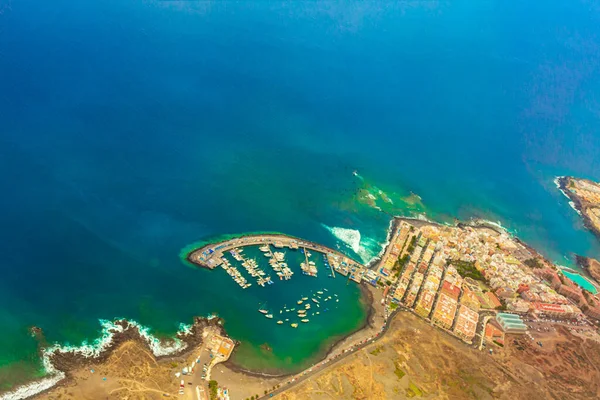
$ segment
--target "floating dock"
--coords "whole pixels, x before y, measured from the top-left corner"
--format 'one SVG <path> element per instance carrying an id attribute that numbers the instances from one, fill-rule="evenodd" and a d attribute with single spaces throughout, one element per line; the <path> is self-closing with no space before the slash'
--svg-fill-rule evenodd
<path id="1" fill-rule="evenodd" d="M 312 242 L 280 234 L 266 234 L 262 235 L 250 235 L 210 244 L 198 249 L 194 250 L 187 255 L 187 260 L 194 264 L 204 268 L 213 269 L 222 264 L 224 253 L 234 251 L 234 256 L 236 255 L 243 260 L 244 258 L 241 254 L 243 247 L 250 246 L 272 246 L 278 249 L 287 248 L 294 250 L 302 248 L 305 253 L 305 258 L 307 266 L 307 270 L 316 274 L 316 267 L 312 268 L 308 259 L 307 250 L 315 251 L 326 255 L 333 273 L 333 269 L 345 275 L 343 269 L 365 270 L 365 266 L 351 259 L 345 255 L 337 251 L 322 245 Z M 272 259 L 275 258 L 275 253 L 268 249 Z"/>

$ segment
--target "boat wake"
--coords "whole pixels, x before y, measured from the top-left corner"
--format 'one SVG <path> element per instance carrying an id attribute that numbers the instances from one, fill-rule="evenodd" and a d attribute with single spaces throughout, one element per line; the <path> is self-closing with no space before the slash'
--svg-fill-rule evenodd
<path id="1" fill-rule="evenodd" d="M 201 334 L 201 329 L 209 324 L 216 317 L 210 316 L 206 318 L 196 318 L 194 325 L 180 324 L 179 329 L 173 338 L 162 340 L 152 335 L 149 328 L 142 325 L 135 321 L 129 321 L 124 319 L 106 320 L 99 321 L 102 328 L 100 336 L 90 344 L 86 341 L 77 346 L 55 344 L 42 351 L 42 363 L 46 374 L 44 378 L 19 387 L 9 392 L 0 395 L 0 400 L 19 400 L 28 398 L 53 387 L 66 377 L 67 371 L 83 363 L 101 359 L 107 355 L 125 340 L 133 339 L 141 340 L 152 352 L 157 357 L 163 357 L 169 355 L 181 353 L 200 340 Z"/>
<path id="2" fill-rule="evenodd" d="M 364 264 L 368 264 L 380 254 L 382 250 L 382 248 L 386 244 L 380 244 L 377 240 L 366 237 L 362 237 L 360 231 L 353 229 L 338 227 L 330 227 L 324 224 L 321 225 L 326 229 L 348 248 L 358 255 Z"/>

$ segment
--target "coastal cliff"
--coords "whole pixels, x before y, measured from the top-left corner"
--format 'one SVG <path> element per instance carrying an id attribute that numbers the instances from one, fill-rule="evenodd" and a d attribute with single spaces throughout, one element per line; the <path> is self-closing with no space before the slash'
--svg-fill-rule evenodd
<path id="1" fill-rule="evenodd" d="M 576 260 L 577 264 L 583 268 L 589 276 L 591 278 L 597 283 L 600 284 L 600 261 L 592 258 L 576 255 Z"/>
<path id="2" fill-rule="evenodd" d="M 579 179 L 569 176 L 565 176 L 561 177 L 557 177 L 555 182 L 563 194 L 570 199 L 570 205 L 581 215 L 585 227 L 591 232 L 600 240 L 600 226 L 598 226 L 593 222 L 588 213 L 589 208 L 600 206 L 599 204 L 591 203 L 582 198 L 572 191 L 571 188 L 576 181 L 588 182 L 594 184 L 593 182 L 583 179 Z"/>

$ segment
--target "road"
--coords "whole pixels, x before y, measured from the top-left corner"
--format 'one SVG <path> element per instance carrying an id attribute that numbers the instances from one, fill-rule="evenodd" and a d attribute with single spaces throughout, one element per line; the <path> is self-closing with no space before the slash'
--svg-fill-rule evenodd
<path id="1" fill-rule="evenodd" d="M 306 371 L 302 372 L 300 376 L 296 376 L 286 383 L 282 384 L 280 388 L 273 391 L 266 395 L 259 397 L 259 399 L 265 399 L 274 397 L 286 391 L 312 377 L 324 370 L 324 369 L 337 363 L 367 346 L 381 339 L 385 335 L 389 328 L 390 324 L 394 317 L 399 311 L 404 311 L 399 308 L 392 312 L 386 320 L 382 328 L 376 335 L 377 336 L 362 341 L 345 350 L 332 358 L 328 358 L 312 367 Z"/>

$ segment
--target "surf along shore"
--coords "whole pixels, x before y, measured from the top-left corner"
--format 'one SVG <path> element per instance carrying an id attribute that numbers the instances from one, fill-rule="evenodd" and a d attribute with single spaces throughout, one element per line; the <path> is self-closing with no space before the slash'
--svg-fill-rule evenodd
<path id="1" fill-rule="evenodd" d="M 221 318 L 215 317 L 204 318 L 196 317 L 192 325 L 182 328 L 172 340 L 160 341 L 148 334 L 146 329 L 133 322 L 121 319 L 108 323 L 100 345 L 92 350 L 90 346 L 72 347 L 49 346 L 40 329 L 33 327 L 31 332 L 39 341 L 40 353 L 52 376 L 43 379 L 60 377 L 52 387 L 34 383 L 0 395 L 1 400 L 23 399 L 32 397 L 48 399 L 60 392 L 70 398 L 68 394 L 74 392 L 75 388 L 85 387 L 91 378 L 90 371 L 101 368 L 125 347 L 136 344 L 140 352 L 150 353 L 153 362 L 164 367 L 154 372 L 156 378 L 169 383 L 161 392 L 176 395 L 178 378 L 174 375 L 193 358 L 202 344 L 207 330 L 214 329 L 221 335 L 227 337 Z M 312 367 L 296 373 L 284 372 L 280 374 L 242 368 L 230 359 L 218 366 L 214 371 L 215 377 L 229 388 L 234 400 L 238 394 L 244 394 L 244 399 L 253 392 L 260 393 L 281 385 L 292 384 L 312 372 L 314 368 L 323 368 L 353 346 L 379 334 L 389 318 L 384 306 L 380 304 L 384 293 L 378 288 L 361 281 L 359 285 L 364 304 L 368 309 L 367 317 L 361 326 L 327 346 Z M 330 252 L 351 260 L 348 256 L 318 244 L 281 234 L 265 234 L 274 241 L 293 241 L 307 248 L 322 252 Z M 212 269 L 207 263 L 208 258 L 197 259 L 204 252 L 225 242 L 219 242 L 190 250 L 186 256 L 187 261 L 197 266 Z M 466 225 L 476 228 L 505 232 L 501 227 L 485 221 L 475 220 L 468 223 L 457 222 L 456 226 Z M 390 232 L 403 220 L 418 226 L 439 224 L 429 220 L 397 217 L 390 222 Z M 112 370 L 111 380 L 117 381 L 132 378 L 122 378 L 127 371 Z M 242 241 L 252 236 L 240 235 L 226 241 Z M 380 263 L 378 259 L 370 263 L 369 269 L 377 269 Z M 535 249 L 519 241 L 535 254 L 542 257 Z M 246 241 L 244 245 L 265 244 Z M 387 252 L 390 245 L 386 244 L 382 254 Z M 93 390 L 99 391 L 103 388 L 96 385 Z"/>
<path id="2" fill-rule="evenodd" d="M 94 345 L 68 346 L 52 345 L 47 342 L 41 329 L 36 327 L 31 327 L 31 333 L 38 341 L 39 352 L 48 375 L 43 378 L 0 394 L 0 400 L 32 398 L 51 398 L 57 393 L 69 397 L 68 393 L 93 377 L 99 379 L 99 375 L 95 376 L 89 371 L 99 370 L 125 348 L 135 347 L 138 353 L 142 352 L 151 355 L 152 362 L 167 366 L 167 376 L 173 383 L 173 387 L 167 387 L 163 390 L 164 394 L 176 394 L 178 380 L 174 375 L 182 368 L 172 367 L 192 357 L 202 345 L 206 329 L 216 329 L 220 335 L 227 337 L 223 320 L 217 317 L 195 317 L 192 325 L 183 326 L 173 339 L 159 340 L 148 333 L 148 329 L 132 321 L 117 319 L 113 321 L 102 321 L 103 331 L 100 338 L 94 341 Z M 367 309 L 367 316 L 362 324 L 356 329 L 341 336 L 320 351 L 319 360 L 326 358 L 349 342 L 353 342 L 367 336 L 380 322 L 381 317 L 373 305 L 377 303 L 373 298 L 382 296 L 365 285 L 360 285 L 361 301 Z M 276 384 L 293 374 L 288 371 L 278 374 L 268 373 L 258 370 L 247 370 L 237 365 L 230 359 L 219 366 L 219 372 L 228 376 L 234 381 L 243 382 L 240 390 L 250 384 L 262 386 L 265 382 Z M 361 267 L 358 263 L 343 254 L 316 243 L 298 240 L 301 246 L 313 250 L 338 255 Z M 198 266 L 191 256 L 198 250 L 192 250 L 186 255 L 187 261 Z M 281 234 L 268 234 L 278 240 L 292 238 Z M 112 369 L 112 380 L 118 380 L 121 372 Z M 155 373 L 165 375 L 165 367 Z M 248 237 L 240 234 L 235 240 Z M 95 392 L 103 387 L 94 386 Z M 248 382 L 250 378 L 261 382 Z"/>

